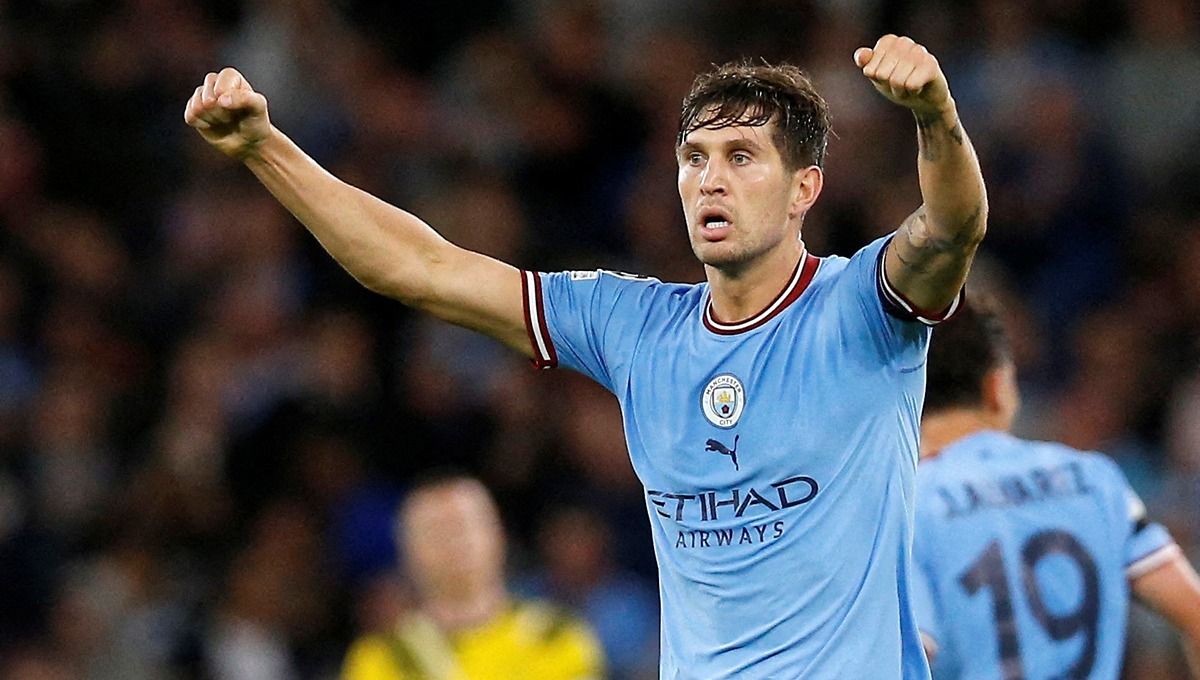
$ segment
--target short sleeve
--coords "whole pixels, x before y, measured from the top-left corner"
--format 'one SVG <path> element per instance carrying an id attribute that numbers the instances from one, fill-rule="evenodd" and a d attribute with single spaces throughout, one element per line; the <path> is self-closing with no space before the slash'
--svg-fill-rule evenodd
<path id="1" fill-rule="evenodd" d="M 1121 518 L 1125 533 L 1124 563 L 1127 576 L 1131 581 L 1156 569 L 1171 560 L 1180 550 L 1164 526 L 1148 519 L 1145 504 L 1131 487 L 1118 466 L 1110 460 L 1106 459 L 1114 478 L 1117 493 L 1115 502 L 1121 504 L 1116 510 Z"/>
<path id="2" fill-rule="evenodd" d="M 604 270 L 549 273 L 522 272 L 525 321 L 534 356 L 533 364 L 539 368 L 552 368 L 560 365 L 582 372 L 613 392 L 621 368 L 627 365 L 652 309 L 651 303 L 661 283 L 656 279 Z"/>
<path id="3" fill-rule="evenodd" d="M 887 277 L 884 262 L 887 244 L 894 238 L 894 234 L 875 241 L 882 244 L 876 257 L 876 267 L 875 280 L 877 293 L 886 313 L 902 321 L 917 322 L 929 326 L 937 325 L 953 316 L 960 307 L 965 295 L 964 289 L 960 289 L 951 304 L 943 310 L 931 311 L 920 309 L 892 286 Z"/>
<path id="4" fill-rule="evenodd" d="M 923 362 L 931 327 L 937 320 L 921 316 L 903 307 L 901 298 L 893 292 L 885 277 L 883 262 L 885 250 L 892 236 L 890 235 L 878 239 L 862 248 L 850 258 L 839 284 L 839 303 L 847 312 L 847 321 L 856 327 L 849 329 L 865 340 L 870 340 L 876 352 L 882 357 L 900 360 L 902 367 L 914 367 Z M 961 295 L 942 318 L 947 318 L 958 306 Z"/>

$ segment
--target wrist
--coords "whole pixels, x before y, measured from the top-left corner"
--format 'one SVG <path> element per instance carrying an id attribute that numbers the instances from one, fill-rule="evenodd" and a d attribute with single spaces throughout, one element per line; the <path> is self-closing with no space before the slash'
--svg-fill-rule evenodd
<path id="1" fill-rule="evenodd" d="M 279 150 L 279 140 L 282 135 L 273 125 L 270 125 L 264 135 L 254 140 L 249 140 L 237 150 L 235 157 L 240 161 L 248 165 L 269 163 L 272 156 L 276 155 Z"/>
<path id="2" fill-rule="evenodd" d="M 947 129 L 953 129 L 959 122 L 956 104 L 952 97 L 948 97 L 945 101 L 938 105 L 922 110 L 914 109 L 913 113 L 919 127 L 925 128 L 939 125 Z"/>

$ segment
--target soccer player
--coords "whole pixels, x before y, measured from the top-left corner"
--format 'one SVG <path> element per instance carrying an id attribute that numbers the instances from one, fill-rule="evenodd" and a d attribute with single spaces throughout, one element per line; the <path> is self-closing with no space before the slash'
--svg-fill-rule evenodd
<path id="1" fill-rule="evenodd" d="M 341 677 L 345 680 L 422 680 L 426 679 L 497 680 L 594 680 L 604 676 L 603 660 L 598 640 L 581 620 L 545 603 L 511 599 L 504 582 L 504 537 L 499 514 L 490 493 L 477 479 L 449 474 L 429 479 L 413 487 L 400 510 L 396 536 L 417 593 L 417 609 L 398 622 L 393 635 L 361 637 L 350 648 Z"/>
<path id="2" fill-rule="evenodd" d="M 1059 444 L 1023 440 L 1006 433 L 1020 402 L 1004 332 L 995 313 L 975 300 L 932 334 L 918 482 L 915 558 L 918 621 L 938 678 L 1057 678 L 1114 680 L 1120 676 L 1130 591 L 1182 631 L 1194 678 L 1200 678 L 1200 579 L 1162 526 L 1147 521 L 1144 507 L 1114 462 L 1100 454 L 1080 452 Z"/>
<path id="3" fill-rule="evenodd" d="M 659 568 L 662 609 L 660 674 L 664 678 L 924 678 L 929 674 L 910 605 L 909 568 L 917 445 L 929 326 L 953 311 L 986 222 L 986 195 L 979 167 L 939 63 L 924 47 L 905 37 L 887 35 L 853 53 L 854 64 L 883 97 L 911 111 L 915 121 L 921 206 L 894 231 L 847 258 L 808 253 L 801 237 L 802 221 L 821 193 L 830 114 L 808 78 L 794 66 L 730 64 L 698 77 L 683 104 L 677 147 L 678 185 L 692 249 L 705 268 L 707 282 L 685 286 L 600 270 L 546 274 L 524 271 L 451 245 L 421 220 L 343 183 L 325 172 L 268 121 L 266 100 L 233 68 L 209 74 L 187 104 L 184 117 L 212 146 L 242 161 L 352 275 L 369 288 L 503 341 L 543 367 L 563 365 L 586 374 L 617 395 L 632 463 L 643 485 Z"/>

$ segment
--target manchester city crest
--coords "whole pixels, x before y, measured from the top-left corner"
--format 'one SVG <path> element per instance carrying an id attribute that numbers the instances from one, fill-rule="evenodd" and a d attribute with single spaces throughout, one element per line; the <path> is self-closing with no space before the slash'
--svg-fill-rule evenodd
<path id="1" fill-rule="evenodd" d="M 732 374 L 726 373 L 717 376 L 710 380 L 703 392 L 701 405 L 705 417 L 715 426 L 727 429 L 734 427 L 740 418 L 745 407 L 746 399 L 743 386 L 740 380 Z"/>

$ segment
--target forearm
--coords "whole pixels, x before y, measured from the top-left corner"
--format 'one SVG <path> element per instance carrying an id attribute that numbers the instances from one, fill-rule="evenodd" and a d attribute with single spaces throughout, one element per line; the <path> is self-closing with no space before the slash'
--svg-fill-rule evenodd
<path id="1" fill-rule="evenodd" d="M 1176 553 L 1169 562 L 1134 580 L 1131 585 L 1133 593 L 1144 603 L 1166 619 L 1178 630 L 1193 679 L 1200 680 L 1200 577 L 1182 553 L 1176 549 Z"/>
<path id="2" fill-rule="evenodd" d="M 986 226 L 987 204 L 982 175 L 975 152 L 958 118 L 956 106 L 937 58 L 910 38 L 888 34 L 880 38 L 873 48 L 862 47 L 855 51 L 854 60 L 881 96 L 914 112 L 918 136 L 918 175 L 923 204 L 901 224 L 887 250 L 884 267 L 888 284 L 912 307 L 934 316 L 949 309 L 961 289 Z"/>
<path id="3" fill-rule="evenodd" d="M 1192 636 L 1194 637 L 1184 638 L 1182 642 L 1185 655 L 1191 675 L 1194 680 L 1200 680 L 1200 637 Z"/>
<path id="4" fill-rule="evenodd" d="M 340 180 L 327 172 L 279 130 L 272 128 L 272 134 L 242 160 L 277 200 L 313 234 L 329 254 L 357 280 L 369 289 L 411 304 L 417 304 L 428 295 L 423 282 L 429 281 L 428 269 L 449 244 L 429 226 L 416 217 Z"/>
<path id="5" fill-rule="evenodd" d="M 956 249 L 976 245 L 983 237 L 986 226 L 987 201 L 985 188 L 978 160 L 973 147 L 960 122 L 954 102 L 950 100 L 940 113 L 915 113 L 918 138 L 918 172 L 925 213 L 924 236 L 932 241 L 936 249 L 948 248 Z"/>
<path id="6" fill-rule="evenodd" d="M 1179 626 L 1180 641 L 1191 677 L 1195 680 L 1200 680 L 1200 616 L 1195 612 L 1191 612 L 1182 617 L 1176 616 L 1174 623 Z M 1195 600 L 1195 592 L 1193 589 L 1191 606 L 1198 604 Z M 1193 588 L 1197 584 L 1193 580 Z"/>

